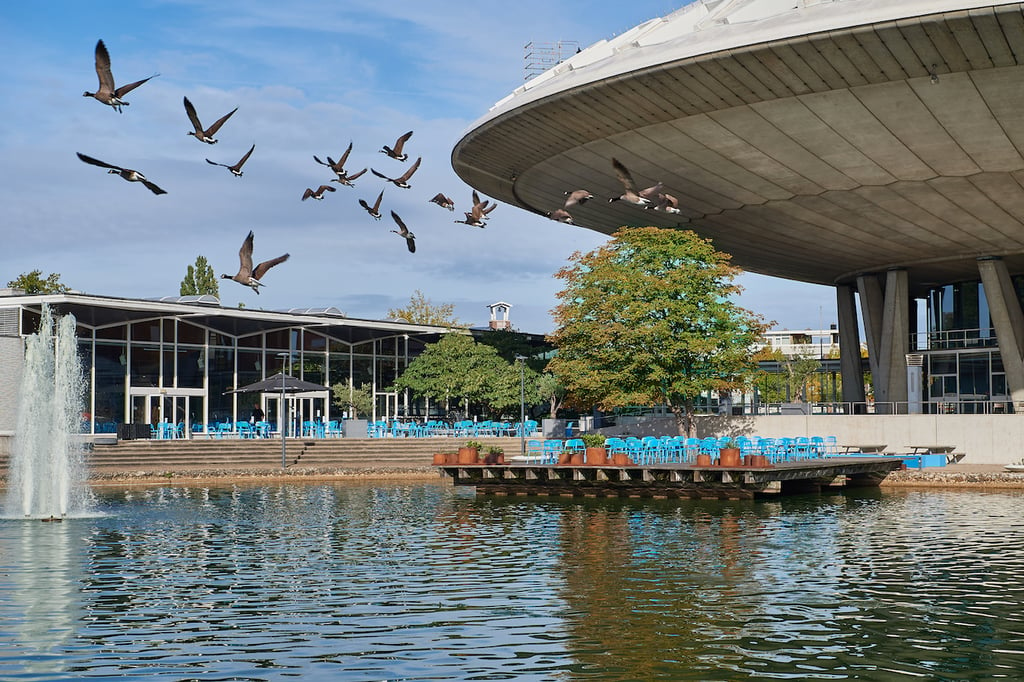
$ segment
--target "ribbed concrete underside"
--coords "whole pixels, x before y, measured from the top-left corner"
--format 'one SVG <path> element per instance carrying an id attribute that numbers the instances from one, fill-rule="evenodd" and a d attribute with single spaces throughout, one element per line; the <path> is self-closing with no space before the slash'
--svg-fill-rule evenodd
<path id="1" fill-rule="evenodd" d="M 584 187 L 600 198 L 571 209 L 576 224 L 610 234 L 623 224 L 692 228 L 732 255 L 736 264 L 753 272 L 824 284 L 846 282 L 858 274 L 905 266 L 916 294 L 927 284 L 977 278 L 976 257 L 1004 255 L 1013 273 L 1024 272 L 1024 19 L 1020 3 L 868 24 L 675 60 L 557 90 L 519 106 L 513 97 L 466 134 L 453 151 L 454 170 L 469 184 L 495 198 L 541 214 L 562 206 L 563 191 Z M 614 156 L 628 166 L 641 189 L 660 180 L 679 201 L 683 214 L 672 215 L 605 200 L 622 192 L 609 160 Z M 552 229 L 575 229 L 552 223 Z"/>

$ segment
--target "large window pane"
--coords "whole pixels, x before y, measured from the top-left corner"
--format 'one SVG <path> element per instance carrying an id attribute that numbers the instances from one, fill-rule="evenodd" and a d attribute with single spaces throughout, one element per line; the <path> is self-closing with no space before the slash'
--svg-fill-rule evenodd
<path id="1" fill-rule="evenodd" d="M 217 348 L 211 350 L 208 366 L 209 388 L 209 416 L 211 422 L 235 421 L 233 409 L 233 394 L 225 394 L 225 392 L 234 388 L 234 350 Z"/>
<path id="2" fill-rule="evenodd" d="M 116 432 L 116 424 L 124 422 L 125 398 L 125 378 L 126 374 L 125 359 L 125 344 L 96 342 L 95 351 L 95 377 L 96 382 L 94 416 L 97 432 Z"/>

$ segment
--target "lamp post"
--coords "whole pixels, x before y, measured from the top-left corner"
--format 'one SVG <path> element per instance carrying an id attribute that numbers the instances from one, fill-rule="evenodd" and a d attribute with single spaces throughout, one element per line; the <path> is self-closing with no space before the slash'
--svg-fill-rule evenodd
<path id="1" fill-rule="evenodd" d="M 521 456 L 525 458 L 526 453 L 525 434 L 525 366 L 526 356 L 516 354 L 515 359 L 520 365 L 521 381 L 521 411 L 520 428 Z"/>
<path id="2" fill-rule="evenodd" d="M 278 353 L 276 356 L 282 359 L 281 381 L 281 393 L 279 405 L 279 416 L 281 427 L 281 459 L 282 469 L 287 469 L 286 448 L 287 410 L 285 391 L 285 361 L 291 359 L 291 353 Z"/>

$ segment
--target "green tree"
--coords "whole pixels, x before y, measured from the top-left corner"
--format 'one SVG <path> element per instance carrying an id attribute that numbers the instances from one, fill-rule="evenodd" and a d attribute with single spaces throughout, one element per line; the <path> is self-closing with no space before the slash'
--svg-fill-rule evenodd
<path id="1" fill-rule="evenodd" d="M 548 403 L 549 415 L 551 419 L 557 418 L 557 413 L 565 399 L 566 391 L 565 387 L 559 378 L 551 372 L 545 372 L 539 376 L 537 387 L 540 399 Z"/>
<path id="2" fill-rule="evenodd" d="M 741 290 L 732 282 L 740 271 L 729 264 L 729 255 L 716 251 L 711 243 L 691 231 L 623 227 L 605 246 L 586 254 L 575 253 L 556 276 L 566 284 L 553 311 L 557 328 L 549 338 L 559 350 L 547 368 L 562 380 L 574 402 L 606 409 L 632 405 L 667 405 L 674 415 L 680 435 L 693 435 L 694 400 L 704 391 L 738 388 L 756 369 L 751 350 L 768 326 L 762 318 L 736 305 L 730 298 Z"/>
<path id="3" fill-rule="evenodd" d="M 411 297 L 408 306 L 404 308 L 388 309 L 387 318 L 405 321 L 410 323 L 451 327 L 465 327 L 469 326 L 461 322 L 454 317 L 454 304 L 446 304 L 434 305 L 418 288 Z"/>
<path id="4" fill-rule="evenodd" d="M 27 294 L 43 294 L 64 293 L 70 290 L 70 287 L 60 282 L 60 273 L 50 273 L 44 280 L 41 270 L 37 269 L 26 273 L 22 274 L 7 283 L 8 287 L 22 290 Z"/>
<path id="5" fill-rule="evenodd" d="M 188 266 L 186 274 L 180 285 L 180 295 L 184 296 L 191 295 L 211 295 L 219 297 L 219 287 L 218 280 L 212 267 L 204 256 L 198 255 L 194 264 Z"/>
<path id="6" fill-rule="evenodd" d="M 448 333 L 437 342 L 426 346 L 423 352 L 412 361 L 394 384 L 394 390 L 409 390 L 412 395 L 444 404 L 446 410 L 451 408 L 452 402 L 468 401 L 472 406 L 495 415 L 509 412 L 520 404 L 520 369 L 503 360 L 494 348 L 477 342 L 468 334 Z M 529 404 L 536 402 L 535 371 L 525 368 L 529 375 L 528 396 Z"/>
<path id="7" fill-rule="evenodd" d="M 372 384 L 364 383 L 357 388 L 349 383 L 337 383 L 332 386 L 334 402 L 344 410 L 349 411 L 351 418 L 366 417 L 372 415 L 374 402 Z"/>

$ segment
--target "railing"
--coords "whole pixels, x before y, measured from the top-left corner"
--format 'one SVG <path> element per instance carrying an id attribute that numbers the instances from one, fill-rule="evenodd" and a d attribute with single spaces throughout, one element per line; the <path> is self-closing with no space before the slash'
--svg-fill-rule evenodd
<path id="1" fill-rule="evenodd" d="M 873 414 L 877 415 L 910 414 L 1017 414 L 1024 413 L 1024 402 L 1016 402 L 1009 400 L 943 400 L 922 401 L 917 403 L 901 402 L 819 402 L 797 403 L 761 403 L 753 405 L 734 406 L 733 415 L 738 416 L 785 415 L 856 415 Z"/>

